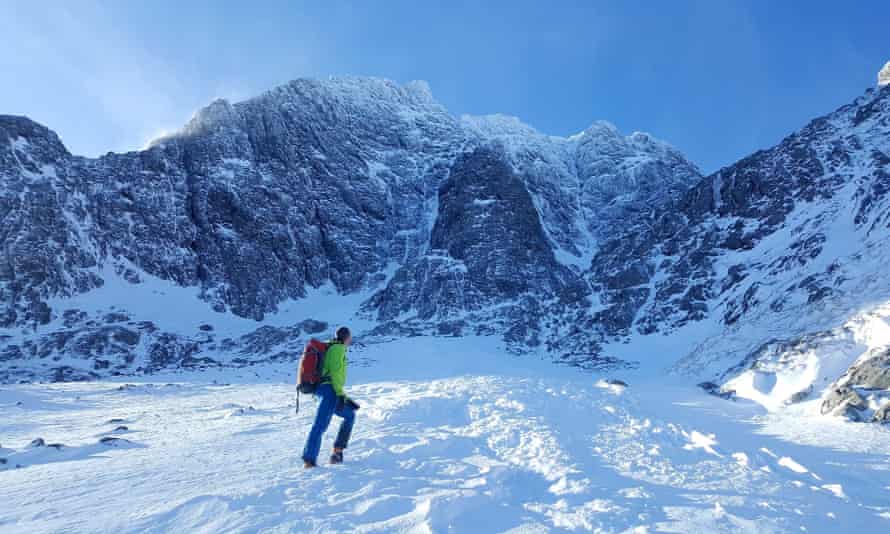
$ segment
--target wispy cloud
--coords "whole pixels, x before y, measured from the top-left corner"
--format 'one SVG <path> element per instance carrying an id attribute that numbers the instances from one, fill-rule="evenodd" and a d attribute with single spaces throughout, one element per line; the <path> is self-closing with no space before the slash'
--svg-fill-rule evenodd
<path id="1" fill-rule="evenodd" d="M 158 133 L 178 129 L 197 108 L 208 100 L 210 95 L 202 95 L 202 84 L 179 76 L 148 48 L 141 46 L 119 29 L 96 4 L 80 3 L 75 4 L 59 4 L 50 9 L 7 6 L 0 15 L 6 22 L 0 24 L 4 38 L 16 43 L 17 54 L 0 62 L 0 67 L 15 61 L 12 72 L 20 73 L 18 86 L 3 90 L 2 100 L 20 109 L 10 110 L 37 116 L 38 120 L 52 121 L 48 126 L 57 129 L 72 152 L 93 156 L 110 150 L 119 151 L 139 149 Z"/>

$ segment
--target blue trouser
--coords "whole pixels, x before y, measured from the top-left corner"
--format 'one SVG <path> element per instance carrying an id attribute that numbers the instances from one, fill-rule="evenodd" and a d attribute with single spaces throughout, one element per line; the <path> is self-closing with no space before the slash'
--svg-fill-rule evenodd
<path id="1" fill-rule="evenodd" d="M 320 385 L 316 390 L 315 395 L 321 398 L 314 423 L 311 429 L 303 452 L 302 459 L 307 462 L 316 463 L 320 448 L 323 435 L 326 431 L 334 414 L 343 419 L 334 444 L 335 448 L 346 449 L 352 430 L 355 417 L 355 410 L 347 405 L 338 408 L 338 398 L 331 384 L 326 383 Z"/>

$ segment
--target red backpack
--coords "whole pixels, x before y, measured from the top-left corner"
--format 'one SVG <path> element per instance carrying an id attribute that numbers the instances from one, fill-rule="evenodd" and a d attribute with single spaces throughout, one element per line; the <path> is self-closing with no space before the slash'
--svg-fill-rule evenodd
<path id="1" fill-rule="evenodd" d="M 324 359 L 325 354 L 328 348 L 328 344 L 317 339 L 313 338 L 305 346 L 299 365 L 297 380 L 297 387 L 300 392 L 308 394 L 313 393 L 322 380 L 321 374 L 323 369 Z"/>

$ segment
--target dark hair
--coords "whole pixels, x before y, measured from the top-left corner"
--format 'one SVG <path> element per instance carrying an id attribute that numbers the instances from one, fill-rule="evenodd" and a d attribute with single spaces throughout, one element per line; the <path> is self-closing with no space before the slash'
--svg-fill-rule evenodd
<path id="1" fill-rule="evenodd" d="M 351 333 L 348 327 L 342 326 L 336 330 L 335 338 L 342 343 L 345 343 L 347 339 L 351 338 Z"/>

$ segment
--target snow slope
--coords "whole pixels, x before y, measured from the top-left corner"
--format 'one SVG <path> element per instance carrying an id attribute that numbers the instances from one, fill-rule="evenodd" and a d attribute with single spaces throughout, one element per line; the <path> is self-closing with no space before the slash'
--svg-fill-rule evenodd
<path id="1" fill-rule="evenodd" d="M 890 433 L 880 427 L 787 412 L 767 413 L 755 404 L 725 402 L 693 389 L 631 371 L 613 377 L 629 381 L 630 387 L 607 383 L 603 377 L 528 356 L 510 356 L 491 338 L 417 338 L 355 348 L 351 357 L 350 394 L 363 404 L 345 466 L 304 471 L 298 458 L 315 408 L 305 397 L 301 413 L 294 414 L 291 365 L 159 375 L 125 385 L 118 382 L 7 386 L 0 390 L 0 458 L 0 531 L 11 532 L 450 532 L 835 532 L 842 530 L 877 532 L 890 528 Z M 28 446 L 37 436 L 62 448 Z M 108 435 L 126 440 L 104 444 L 97 442 Z M 843 433 L 844 440 L 826 440 Z"/>

